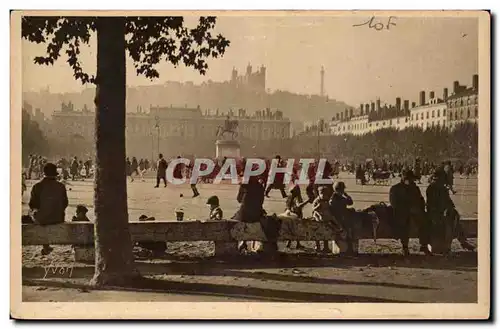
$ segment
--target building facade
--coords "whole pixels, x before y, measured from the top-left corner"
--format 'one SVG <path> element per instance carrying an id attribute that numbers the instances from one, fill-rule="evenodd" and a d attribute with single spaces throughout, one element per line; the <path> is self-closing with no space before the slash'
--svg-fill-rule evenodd
<path id="1" fill-rule="evenodd" d="M 447 106 L 446 102 L 441 99 L 437 98 L 431 98 L 427 104 L 422 105 L 412 108 L 410 112 L 410 116 L 409 120 L 410 124 L 409 126 L 415 127 L 419 127 L 424 130 L 434 127 L 448 128 L 447 113 Z"/>
<path id="2" fill-rule="evenodd" d="M 362 135 L 374 132 L 381 129 L 392 128 L 399 130 L 406 129 L 410 124 L 408 116 L 401 116 L 380 120 L 369 120 L 368 115 L 364 115 L 351 118 L 344 121 L 332 121 L 330 128 L 331 134 L 336 135 L 350 134 L 355 135 Z"/>
<path id="3" fill-rule="evenodd" d="M 451 129 L 452 128 L 461 123 L 468 122 L 478 122 L 479 109 L 478 102 L 478 75 L 473 75 L 472 87 L 468 88 L 465 86 L 461 86 L 458 81 L 454 81 L 454 93 L 446 100 L 448 111 L 448 118 Z"/>
<path id="4" fill-rule="evenodd" d="M 396 98 L 395 105 L 381 106 L 380 100 L 366 104 L 362 104 L 356 109 L 346 109 L 335 116 L 329 123 L 330 133 L 334 135 L 350 134 L 355 135 L 362 135 L 386 128 L 392 128 L 400 130 L 410 127 L 418 127 L 424 130 L 434 127 L 440 127 L 448 129 L 453 129 L 459 124 L 466 122 L 478 122 L 478 75 L 473 75 L 472 87 L 461 86 L 458 81 L 454 82 L 452 95 L 448 95 L 448 89 L 444 87 L 442 97 L 438 97 L 433 91 L 428 92 L 430 98 L 426 99 L 426 91 L 419 92 L 419 101 L 410 103 L 407 99 L 402 105 L 400 97 Z"/>
<path id="5" fill-rule="evenodd" d="M 127 113 L 126 120 L 126 136 L 128 153 L 143 157 L 159 152 L 181 154 L 193 154 L 211 156 L 215 151 L 215 144 L 217 130 L 222 127 L 227 119 L 238 121 L 237 138 L 241 143 L 250 143 L 254 145 L 262 141 L 278 140 L 290 138 L 290 120 L 283 117 L 283 113 L 279 110 L 273 111 L 268 109 L 248 115 L 244 109 L 240 109 L 236 112 L 231 110 L 225 113 L 203 111 L 199 108 L 157 107 L 151 107 L 149 112 L 144 112 L 139 108 L 136 113 Z M 95 115 L 92 111 L 76 111 L 63 106 L 61 111 L 53 112 L 50 132 L 52 136 L 61 139 L 73 138 L 83 140 L 93 140 Z"/>

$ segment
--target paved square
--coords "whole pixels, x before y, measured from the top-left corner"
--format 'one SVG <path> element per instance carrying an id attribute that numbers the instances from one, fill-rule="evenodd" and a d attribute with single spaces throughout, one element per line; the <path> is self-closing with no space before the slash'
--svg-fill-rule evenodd
<path id="1" fill-rule="evenodd" d="M 128 183 L 128 201 L 129 217 L 131 221 L 138 220 L 140 215 L 154 216 L 159 221 L 170 221 L 175 220 L 175 209 L 181 205 L 185 211 L 185 219 L 207 219 L 209 213 L 206 203 L 208 197 L 215 194 L 219 197 L 224 214 L 224 218 L 228 219 L 235 213 L 239 206 L 236 198 L 238 186 L 232 184 L 228 181 L 221 184 L 199 184 L 197 189 L 201 192 L 201 197 L 193 198 L 189 184 L 176 185 L 170 184 L 166 187 L 154 188 L 155 178 L 151 176 L 146 178 L 144 182 L 137 180 Z M 339 178 L 347 184 L 347 192 L 353 197 L 355 209 L 361 209 L 382 201 L 388 203 L 390 186 L 356 185 L 354 176 L 343 172 Z M 477 178 L 463 179 L 455 177 L 455 188 L 458 193 L 452 196 L 458 210 L 463 218 L 476 218 L 478 209 Z M 94 220 L 93 205 L 93 184 L 92 180 L 81 181 L 69 182 L 68 188 L 69 206 L 66 212 L 66 220 L 69 221 L 74 214 L 77 204 L 83 204 L 89 208 L 88 218 Z M 270 191 L 270 197 L 265 200 L 264 207 L 268 213 L 282 213 L 285 208 L 285 201 L 281 196 L 278 190 Z M 23 198 L 23 214 L 28 211 L 29 194 L 34 181 L 29 181 L 28 189 Z M 304 216 L 311 216 L 311 206 L 306 206 L 304 210 Z M 427 184 L 421 184 L 420 188 L 424 197 Z M 393 178 L 391 184 L 398 183 L 398 178 Z M 302 188 L 302 193 L 305 198 L 305 188 Z"/>

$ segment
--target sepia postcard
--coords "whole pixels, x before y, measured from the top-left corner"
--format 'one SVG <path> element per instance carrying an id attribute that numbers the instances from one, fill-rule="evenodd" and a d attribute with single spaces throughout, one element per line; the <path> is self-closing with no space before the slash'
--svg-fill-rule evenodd
<path id="1" fill-rule="evenodd" d="M 486 319 L 490 318 L 490 12 L 481 11 L 11 11 L 11 317 L 17 319 Z"/>

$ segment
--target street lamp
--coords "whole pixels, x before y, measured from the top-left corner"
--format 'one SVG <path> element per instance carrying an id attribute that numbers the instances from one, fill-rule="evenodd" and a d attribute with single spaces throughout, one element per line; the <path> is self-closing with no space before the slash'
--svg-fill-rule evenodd
<path id="1" fill-rule="evenodd" d="M 152 154 L 151 161 L 153 162 L 155 158 L 154 157 L 154 136 L 153 131 L 150 131 L 151 141 L 152 142 L 151 146 L 152 146 L 151 150 Z"/>
<path id="2" fill-rule="evenodd" d="M 157 130 L 157 154 L 161 153 L 160 152 L 160 132 L 159 117 L 157 116 L 155 116 L 155 127 Z"/>
<path id="3" fill-rule="evenodd" d="M 343 151 L 347 152 L 345 153 L 348 154 L 347 149 L 347 137 L 344 137 L 344 144 Z M 345 157 L 346 157 L 344 154 L 344 153 L 341 154 Z"/>
<path id="4" fill-rule="evenodd" d="M 317 124 L 317 146 L 318 162 L 321 156 L 320 145 L 320 133 L 322 132 L 324 123 L 323 119 L 320 119 Z"/>

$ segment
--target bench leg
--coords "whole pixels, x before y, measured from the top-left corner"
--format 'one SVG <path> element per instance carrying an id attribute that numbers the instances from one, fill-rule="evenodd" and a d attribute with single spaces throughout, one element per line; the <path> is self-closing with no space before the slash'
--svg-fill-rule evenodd
<path id="1" fill-rule="evenodd" d="M 278 252 L 278 246 L 276 242 L 261 242 L 262 247 L 261 249 L 263 253 L 268 254 L 274 254 Z"/>
<path id="2" fill-rule="evenodd" d="M 268 254 L 273 254 L 277 252 L 278 250 L 278 246 L 276 242 L 270 242 L 252 241 L 251 244 L 251 248 L 250 248 L 252 252 L 260 252 Z"/>
<path id="3" fill-rule="evenodd" d="M 215 256 L 232 256 L 239 255 L 238 247 L 238 243 L 237 241 L 233 242 L 227 242 L 215 241 Z"/>
<path id="4" fill-rule="evenodd" d="M 347 252 L 348 248 L 348 245 L 346 241 L 342 240 L 333 240 L 331 241 L 332 245 L 332 253 L 334 254 L 338 254 Z"/>
<path id="5" fill-rule="evenodd" d="M 74 249 L 74 257 L 76 262 L 80 262 L 93 263 L 95 262 L 95 249 L 93 246 L 89 247 L 83 246 L 75 246 Z"/>

